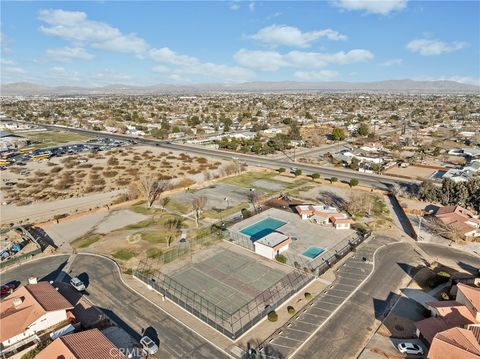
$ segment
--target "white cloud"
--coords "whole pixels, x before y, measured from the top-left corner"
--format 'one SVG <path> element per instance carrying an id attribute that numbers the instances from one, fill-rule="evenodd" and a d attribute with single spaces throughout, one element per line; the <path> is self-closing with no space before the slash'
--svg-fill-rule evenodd
<path id="1" fill-rule="evenodd" d="M 220 64 L 216 64 L 207 62 L 205 63 L 194 57 L 177 53 L 169 48 L 161 48 L 159 49 L 152 49 L 149 54 L 152 59 L 158 62 L 176 66 L 176 68 L 172 69 L 172 73 L 179 75 L 196 75 L 231 82 L 245 81 L 253 77 L 253 72 L 248 69 L 236 66 L 229 66 Z M 156 72 L 161 72 L 165 68 L 156 66 L 152 70 Z"/>
<path id="2" fill-rule="evenodd" d="M 14 61 L 5 59 L 0 59 L 0 64 L 3 65 L 15 65 L 16 63 Z"/>
<path id="3" fill-rule="evenodd" d="M 301 80 L 308 81 L 322 81 L 331 80 L 331 79 L 339 76 L 339 73 L 335 71 L 329 70 L 322 70 L 320 71 L 311 71 L 313 72 L 298 71 L 294 73 L 294 76 Z"/>
<path id="4" fill-rule="evenodd" d="M 255 10 L 255 3 L 252 1 L 251 1 L 248 6 L 250 12 L 254 12 Z"/>
<path id="5" fill-rule="evenodd" d="M 153 73 L 154 72 L 161 73 L 167 73 L 171 72 L 171 69 L 165 66 L 161 65 L 158 65 L 152 68 Z"/>
<path id="6" fill-rule="evenodd" d="M 374 55 L 370 51 L 362 49 L 356 49 L 346 52 L 342 51 L 335 53 L 322 53 L 314 52 L 292 51 L 284 54 L 274 51 L 256 51 L 241 49 L 234 56 L 235 61 L 242 66 L 269 71 L 275 71 L 282 67 L 286 67 L 315 68 L 327 66 L 329 64 L 347 64 L 363 62 L 373 59 Z"/>
<path id="7" fill-rule="evenodd" d="M 230 8 L 232 11 L 236 11 L 240 9 L 240 4 L 239 6 L 238 2 L 233 2 L 230 4 Z"/>
<path id="8" fill-rule="evenodd" d="M 133 79 L 133 77 L 127 74 L 120 73 L 114 70 L 108 69 L 107 70 L 94 74 L 93 80 L 98 83 L 98 82 L 103 83 L 109 84 L 117 82 L 128 81 Z"/>
<path id="9" fill-rule="evenodd" d="M 401 65 L 403 62 L 403 60 L 399 58 L 395 58 L 397 59 L 391 59 L 384 62 L 377 64 L 380 66 L 386 67 L 397 66 Z"/>
<path id="10" fill-rule="evenodd" d="M 333 0 L 332 3 L 336 6 L 349 11 L 353 11 L 357 10 L 364 11 L 370 13 L 385 15 L 393 11 L 397 11 L 401 10 L 405 8 L 407 4 L 407 0 Z"/>
<path id="11" fill-rule="evenodd" d="M 64 74 L 66 71 L 64 67 L 55 66 L 55 67 L 50 68 L 50 72 L 56 73 L 59 74 Z"/>
<path id="12" fill-rule="evenodd" d="M 327 29 L 318 31 L 304 32 L 295 27 L 284 25 L 271 25 L 261 29 L 255 34 L 250 36 L 250 38 L 272 46 L 282 45 L 287 46 L 292 46 L 304 48 L 311 46 L 311 42 L 323 37 L 332 40 L 346 40 L 348 37 L 332 29 Z"/>
<path id="13" fill-rule="evenodd" d="M 145 53 L 148 48 L 148 44 L 141 38 L 134 34 L 124 34 L 118 29 L 104 23 L 87 19 L 86 13 L 75 11 L 66 11 L 58 9 L 54 10 L 41 10 L 39 14 L 39 19 L 47 24 L 47 26 L 40 26 L 40 31 L 46 34 L 59 37 L 77 44 L 88 45 L 95 48 L 125 53 L 133 53 L 139 55 Z"/>
<path id="14" fill-rule="evenodd" d="M 47 49 L 46 54 L 47 58 L 56 61 L 65 62 L 69 62 L 75 59 L 90 60 L 94 58 L 94 55 L 88 52 L 83 48 L 77 47 L 71 48 L 73 47 L 65 47 L 63 48 L 59 48 Z"/>
<path id="15" fill-rule="evenodd" d="M 413 52 L 418 53 L 423 56 L 427 56 L 438 55 L 445 53 L 450 53 L 464 48 L 466 44 L 463 42 L 458 42 L 446 43 L 439 40 L 433 39 L 417 39 L 410 42 L 406 45 L 407 49 Z"/>
<path id="16" fill-rule="evenodd" d="M 24 69 L 17 66 L 4 66 L 6 67 L 2 67 L 2 75 L 3 73 L 8 74 L 25 74 L 26 72 Z"/>

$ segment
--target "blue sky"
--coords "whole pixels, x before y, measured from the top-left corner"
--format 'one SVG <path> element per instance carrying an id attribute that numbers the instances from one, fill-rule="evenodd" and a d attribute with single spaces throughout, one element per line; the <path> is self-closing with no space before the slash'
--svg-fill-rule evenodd
<path id="1" fill-rule="evenodd" d="M 92 2 L 57 1 L 53 2 L 1 2 L 1 83 L 25 81 L 49 85 L 97 86 L 113 84 L 149 85 L 159 83 L 187 83 L 265 81 L 373 81 L 394 79 L 449 80 L 480 84 L 480 1 L 470 1 L 343 0 L 318 2 L 262 2 L 258 1 L 196 2 Z"/>

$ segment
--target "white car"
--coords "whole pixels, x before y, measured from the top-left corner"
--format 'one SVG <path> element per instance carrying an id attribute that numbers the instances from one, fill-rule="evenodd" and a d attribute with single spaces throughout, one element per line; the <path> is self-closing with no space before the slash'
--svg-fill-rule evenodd
<path id="1" fill-rule="evenodd" d="M 408 342 L 404 342 L 399 344 L 398 345 L 398 350 L 402 353 L 412 355 L 421 355 L 423 354 L 423 350 L 419 345 L 412 343 Z"/>
<path id="2" fill-rule="evenodd" d="M 81 280 L 76 277 L 75 277 L 70 280 L 70 284 L 78 291 L 84 291 L 86 288 L 84 284 Z"/>
<path id="3" fill-rule="evenodd" d="M 149 354 L 152 355 L 156 353 L 159 349 L 152 339 L 147 336 L 145 336 L 140 339 L 140 343 L 145 351 Z"/>

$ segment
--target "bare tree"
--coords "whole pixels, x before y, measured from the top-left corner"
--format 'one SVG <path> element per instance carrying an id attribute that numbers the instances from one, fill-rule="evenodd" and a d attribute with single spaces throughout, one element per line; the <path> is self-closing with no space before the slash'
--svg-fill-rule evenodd
<path id="1" fill-rule="evenodd" d="M 163 192 L 170 188 L 170 181 L 166 180 L 160 180 L 153 178 L 149 176 L 142 176 L 140 179 L 140 188 L 142 191 L 147 202 L 148 208 L 151 208 L 153 204 Z"/>
<path id="2" fill-rule="evenodd" d="M 171 244 L 178 234 L 178 232 L 181 228 L 183 224 L 183 218 L 179 217 L 175 217 L 167 221 L 166 222 L 164 226 L 166 232 L 167 246 L 170 248 Z"/>
<path id="3" fill-rule="evenodd" d="M 254 212 L 257 212 L 258 206 L 262 198 L 262 194 L 260 192 L 253 189 L 251 189 L 248 196 L 250 202 L 253 206 L 254 208 Z"/>
<path id="4" fill-rule="evenodd" d="M 205 207 L 207 202 L 207 198 L 205 196 L 201 196 L 199 197 L 195 197 L 192 201 L 192 205 L 194 212 L 196 225 L 198 228 L 198 223 L 200 216 L 201 212 L 204 208 Z"/>
<path id="5" fill-rule="evenodd" d="M 164 212 L 166 209 L 166 207 L 170 201 L 170 199 L 167 195 L 167 197 L 163 197 L 161 200 L 161 204 L 163 208 L 162 209 Z"/>

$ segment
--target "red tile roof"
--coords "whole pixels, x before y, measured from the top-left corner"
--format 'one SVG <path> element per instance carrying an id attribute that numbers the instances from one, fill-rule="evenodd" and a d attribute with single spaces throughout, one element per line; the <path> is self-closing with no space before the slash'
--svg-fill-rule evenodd
<path id="1" fill-rule="evenodd" d="M 126 358 L 110 340 L 97 329 L 89 330 L 64 336 L 57 339 L 36 356 L 36 359 L 56 359 L 60 358 L 71 359 L 97 359 Z"/>
<path id="2" fill-rule="evenodd" d="M 434 338 L 428 354 L 428 359 L 480 359 L 480 345 L 472 332 L 469 330 L 461 328 L 454 328 L 438 333 Z"/>

